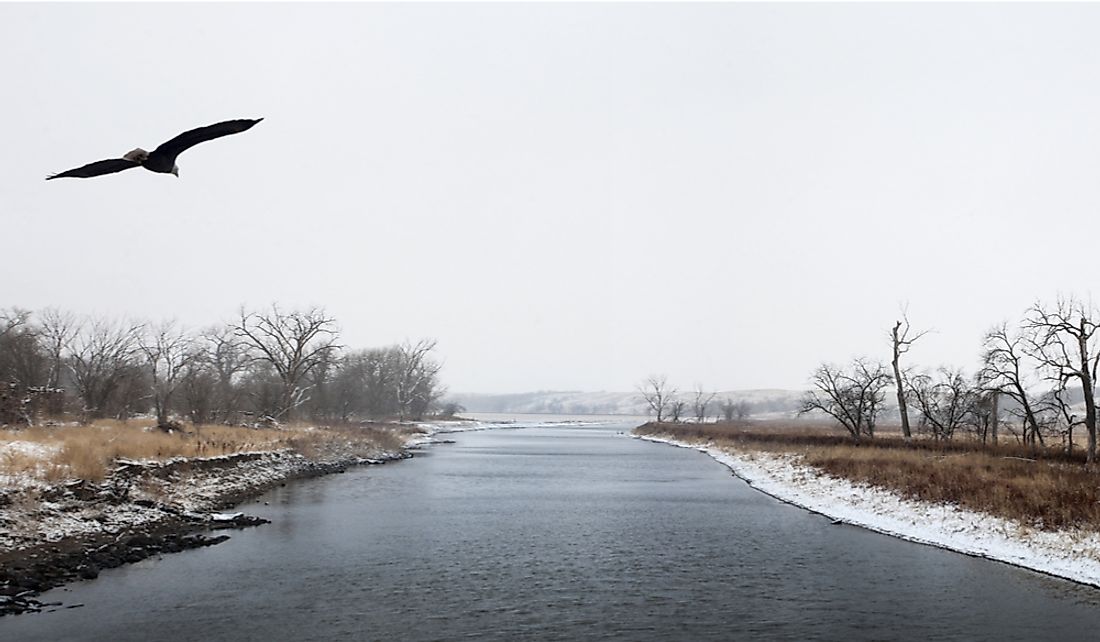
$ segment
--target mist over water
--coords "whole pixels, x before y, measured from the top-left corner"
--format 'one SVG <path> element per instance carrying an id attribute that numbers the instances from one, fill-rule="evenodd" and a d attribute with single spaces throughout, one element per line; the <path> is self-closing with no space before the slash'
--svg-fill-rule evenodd
<path id="1" fill-rule="evenodd" d="M 629 439 L 621 434 L 635 424 L 564 426 L 459 433 L 408 461 L 290 484 L 242 508 L 273 520 L 271 525 L 235 533 L 228 543 L 105 572 L 96 580 L 45 594 L 42 599 L 86 604 L 83 608 L 0 619 L 0 640 L 260 639 L 264 640 L 613 639 L 621 640 L 836 639 L 1090 639 L 1100 625 L 1100 591 L 999 564 L 898 540 L 853 527 L 839 525 L 756 492 L 702 453 Z"/>

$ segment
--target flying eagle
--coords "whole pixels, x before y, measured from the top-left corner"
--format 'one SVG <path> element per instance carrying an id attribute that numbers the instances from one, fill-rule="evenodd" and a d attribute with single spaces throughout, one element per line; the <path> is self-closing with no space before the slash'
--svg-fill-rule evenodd
<path id="1" fill-rule="evenodd" d="M 87 178 L 121 171 L 140 166 L 150 171 L 161 173 L 170 173 L 178 177 L 179 169 L 175 161 L 179 154 L 197 144 L 227 135 L 239 133 L 247 130 L 264 118 L 231 120 L 187 131 L 162 144 L 151 152 L 138 148 L 126 154 L 121 158 L 96 161 L 81 167 L 48 176 L 46 180 L 68 177 Z"/>

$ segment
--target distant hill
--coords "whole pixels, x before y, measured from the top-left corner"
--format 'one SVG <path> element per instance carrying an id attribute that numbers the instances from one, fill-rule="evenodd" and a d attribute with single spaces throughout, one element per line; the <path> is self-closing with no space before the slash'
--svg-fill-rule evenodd
<path id="1" fill-rule="evenodd" d="M 537 391 L 533 392 L 506 394 L 466 393 L 451 393 L 445 401 L 460 404 L 469 412 L 568 414 L 648 415 L 648 408 L 638 392 Z M 786 417 L 795 415 L 802 392 L 794 390 L 764 389 L 723 391 L 717 394 L 711 414 L 718 414 L 717 405 L 728 399 L 736 403 L 745 402 L 752 416 Z M 690 404 L 692 396 L 691 391 L 682 393 L 681 397 Z"/>

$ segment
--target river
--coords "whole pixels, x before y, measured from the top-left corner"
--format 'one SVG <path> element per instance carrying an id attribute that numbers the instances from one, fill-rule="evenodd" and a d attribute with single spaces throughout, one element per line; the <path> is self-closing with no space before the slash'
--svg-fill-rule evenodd
<path id="1" fill-rule="evenodd" d="M 49 592 L 40 597 L 85 607 L 0 619 L 0 640 L 561 640 L 898 639 L 1093 640 L 1100 629 L 1100 591 L 1020 569 L 904 541 L 829 521 L 756 492 L 702 453 L 627 438 L 630 424 L 596 427 L 558 426 L 447 434 L 455 443 L 430 446 L 408 460 L 290 484 L 241 508 L 272 520 L 273 524 L 237 532 L 225 543 L 107 571 L 96 580 Z"/>

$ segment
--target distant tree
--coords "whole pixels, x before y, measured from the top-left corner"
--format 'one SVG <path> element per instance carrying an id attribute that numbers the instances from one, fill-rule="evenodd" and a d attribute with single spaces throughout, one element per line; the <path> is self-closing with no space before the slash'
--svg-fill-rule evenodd
<path id="1" fill-rule="evenodd" d="M 929 430 L 937 441 L 951 439 L 956 431 L 972 422 L 978 409 L 980 393 L 967 379 L 960 370 L 941 367 L 935 375 L 925 373 L 911 377 L 909 390 L 920 414 L 920 424 Z"/>
<path id="2" fill-rule="evenodd" d="M 752 407 L 746 400 L 740 400 L 734 404 L 734 416 L 737 421 L 742 421 L 750 417 L 752 413 Z"/>
<path id="3" fill-rule="evenodd" d="M 744 400 L 735 401 L 728 396 L 719 406 L 723 419 L 728 422 L 736 420 L 742 421 L 748 418 L 752 412 L 752 408 L 748 402 Z"/>
<path id="4" fill-rule="evenodd" d="M 322 422 L 336 418 L 337 413 L 333 396 L 333 381 L 340 360 L 338 352 L 334 350 L 328 352 L 306 376 L 306 384 L 311 393 L 308 403 L 303 405 L 303 409 L 308 409 L 310 415 L 313 420 Z"/>
<path id="5" fill-rule="evenodd" d="M 140 377 L 140 370 L 137 365 L 138 341 L 142 328 L 141 324 L 97 318 L 81 324 L 79 330 L 71 337 L 68 352 L 68 362 L 82 406 L 81 414 L 82 422 L 111 415 L 126 416 L 135 403 L 137 393 L 132 381 Z"/>
<path id="6" fill-rule="evenodd" d="M 687 405 L 684 400 L 677 398 L 669 402 L 669 417 L 673 423 L 680 423 Z"/>
<path id="7" fill-rule="evenodd" d="M 722 414 L 723 419 L 727 422 L 733 421 L 737 411 L 737 407 L 734 401 L 727 396 L 720 405 L 719 408 Z"/>
<path id="8" fill-rule="evenodd" d="M 216 383 L 214 399 L 211 405 L 213 412 L 212 420 L 223 423 L 232 423 L 241 409 L 241 403 L 244 392 L 239 384 L 251 362 L 247 344 L 241 341 L 231 326 L 223 325 L 207 329 L 200 337 L 201 355 L 214 377 Z"/>
<path id="9" fill-rule="evenodd" d="M 40 341 L 40 329 L 31 322 L 31 312 L 24 310 L 14 308 L 7 310 L 0 310 L 0 383 L 15 383 L 22 391 L 45 385 L 47 376 L 48 360 Z"/>
<path id="10" fill-rule="evenodd" d="M 904 439 L 908 442 L 911 438 L 911 434 L 907 404 L 907 397 L 904 384 L 905 380 L 900 363 L 901 356 L 908 352 L 913 343 L 925 335 L 928 331 L 921 331 L 910 336 L 911 328 L 906 312 L 903 312 L 903 318 L 895 323 L 891 332 L 892 348 L 892 365 L 896 392 L 896 396 L 903 434 Z"/>
<path id="11" fill-rule="evenodd" d="M 8 334 L 26 326 L 31 315 L 30 311 L 13 307 L 6 310 L 0 309 L 0 339 L 4 339 Z"/>
<path id="12" fill-rule="evenodd" d="M 149 379 L 158 428 L 167 430 L 174 427 L 170 420 L 171 405 L 174 394 L 183 381 L 191 362 L 199 358 L 196 353 L 193 340 L 182 330 L 176 327 L 175 322 L 169 321 L 146 329 L 145 334 L 139 338 L 138 345 L 144 357 L 146 371 Z"/>
<path id="13" fill-rule="evenodd" d="M 30 322 L 31 313 L 17 308 L 0 311 L 0 424 L 33 424 L 40 388 L 46 377 L 47 359 L 40 345 L 37 329 Z"/>
<path id="14" fill-rule="evenodd" d="M 1060 425 L 1063 429 L 1065 449 L 1068 455 L 1072 455 L 1074 447 L 1073 438 L 1074 428 L 1086 425 L 1083 417 L 1074 411 L 1074 405 L 1070 400 L 1070 394 L 1064 384 L 1055 387 L 1049 394 L 1049 402 L 1046 406 L 1050 414 L 1054 415 L 1051 421 L 1045 423 Z"/>
<path id="15" fill-rule="evenodd" d="M 273 369 L 281 384 L 281 389 L 274 413 L 274 418 L 290 418 L 297 407 L 308 400 L 307 378 L 313 370 L 330 358 L 330 354 L 339 348 L 336 342 L 338 335 L 335 320 L 318 307 L 302 311 L 284 312 L 274 304 L 270 311 L 246 313 L 241 309 L 239 322 L 233 326 L 233 330 L 242 343 L 252 351 L 252 358 L 267 363 Z"/>
<path id="16" fill-rule="evenodd" d="M 999 392 L 985 388 L 980 381 L 975 384 L 976 400 L 969 415 L 965 418 L 965 426 L 970 429 L 974 436 L 984 444 L 990 441 L 996 444 L 999 421 Z"/>
<path id="17" fill-rule="evenodd" d="M 40 341 L 48 359 L 48 373 L 46 386 L 56 393 L 51 394 L 47 402 L 47 412 L 53 415 L 60 415 L 64 410 L 65 395 L 60 393 L 66 377 L 65 351 L 81 327 L 79 319 L 72 313 L 53 308 L 47 308 L 40 314 L 41 322 Z"/>
<path id="18" fill-rule="evenodd" d="M 811 376 L 812 390 L 805 394 L 798 414 L 820 411 L 834 418 L 859 442 L 864 436 L 872 439 L 878 417 L 882 410 L 885 396 L 884 392 L 891 382 L 891 378 L 882 364 L 856 358 L 847 370 L 827 364 L 821 365 Z"/>
<path id="19" fill-rule="evenodd" d="M 693 398 L 692 409 L 696 420 L 701 423 L 706 421 L 709 413 L 710 406 L 715 398 L 717 393 L 704 391 L 701 385 L 696 385 Z"/>
<path id="20" fill-rule="evenodd" d="M 400 369 L 397 378 L 397 402 L 401 419 L 421 419 L 444 392 L 439 386 L 438 375 L 442 366 L 429 357 L 436 346 L 436 340 L 423 339 L 414 344 L 407 341 L 398 347 Z"/>
<path id="21" fill-rule="evenodd" d="M 1097 420 L 1095 396 L 1095 386 L 1097 367 L 1100 356 L 1094 338 L 1100 325 L 1100 316 L 1095 309 L 1071 298 L 1058 300 L 1054 306 L 1047 306 L 1037 303 L 1029 309 L 1024 324 L 1025 329 L 1029 331 L 1030 352 L 1038 359 L 1047 372 L 1047 379 L 1060 386 L 1074 379 L 1081 388 L 1085 406 L 1084 424 L 1088 435 L 1087 462 L 1092 464 L 1096 459 L 1097 437 Z"/>
<path id="22" fill-rule="evenodd" d="M 376 348 L 361 352 L 361 408 L 368 416 L 375 417 L 397 416 L 400 412 L 398 397 L 398 380 L 404 367 L 400 350 L 395 346 L 384 348 Z"/>
<path id="23" fill-rule="evenodd" d="M 375 368 L 377 361 L 372 356 L 385 351 L 369 350 L 358 350 L 344 355 L 340 360 L 332 382 L 332 394 L 331 401 L 334 413 L 343 422 L 349 421 L 354 415 L 363 415 L 376 417 L 388 414 L 382 407 L 387 394 L 378 391 L 375 385 L 375 375 L 379 373 Z"/>
<path id="24" fill-rule="evenodd" d="M 670 409 L 671 404 L 677 393 L 676 389 L 670 386 L 665 375 L 650 375 L 637 389 L 658 423 L 664 421 L 666 414 Z"/>
<path id="25" fill-rule="evenodd" d="M 184 366 L 177 395 L 179 411 L 186 415 L 195 426 L 215 422 L 215 400 L 217 396 L 217 380 L 208 359 L 209 355 L 197 339 L 192 359 Z"/>
<path id="26" fill-rule="evenodd" d="M 1011 334 L 1005 322 L 986 331 L 983 340 L 982 367 L 977 376 L 983 388 L 1004 395 L 1015 402 L 1012 412 L 1018 416 L 1023 427 L 1023 443 L 1034 443 L 1042 439 L 1035 400 L 1029 391 L 1031 384 L 1028 377 L 1038 364 L 1029 357 L 1027 350 L 1028 340 L 1023 334 Z M 992 442 L 997 443 L 995 431 L 992 436 Z"/>

